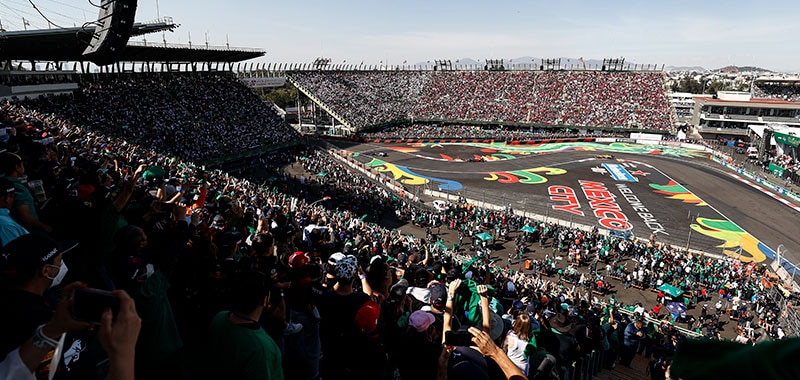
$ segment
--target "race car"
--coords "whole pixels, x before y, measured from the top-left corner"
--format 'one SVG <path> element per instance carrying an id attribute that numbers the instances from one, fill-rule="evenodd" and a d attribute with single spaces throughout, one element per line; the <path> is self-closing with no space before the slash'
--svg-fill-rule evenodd
<path id="1" fill-rule="evenodd" d="M 613 155 L 607 154 L 603 154 L 605 155 L 599 155 L 595 157 L 598 159 L 613 159 L 614 157 Z"/>

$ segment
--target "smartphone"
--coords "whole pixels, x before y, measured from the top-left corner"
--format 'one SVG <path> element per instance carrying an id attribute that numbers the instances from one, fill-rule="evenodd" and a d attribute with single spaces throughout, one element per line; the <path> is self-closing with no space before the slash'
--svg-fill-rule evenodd
<path id="1" fill-rule="evenodd" d="M 472 342 L 473 335 L 467 331 L 447 331 L 445 337 L 445 346 L 473 346 L 476 344 Z"/>
<path id="2" fill-rule="evenodd" d="M 101 317 L 106 308 L 110 308 L 114 316 L 118 314 L 120 307 L 119 298 L 111 292 L 103 290 L 91 288 L 77 288 L 73 294 L 72 313 L 73 317 L 77 320 L 88 322 L 98 325 L 101 324 Z"/>

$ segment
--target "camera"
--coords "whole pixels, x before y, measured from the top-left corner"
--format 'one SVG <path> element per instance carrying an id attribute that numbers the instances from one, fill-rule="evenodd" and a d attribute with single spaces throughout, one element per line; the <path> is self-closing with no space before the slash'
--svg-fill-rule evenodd
<path id="1" fill-rule="evenodd" d="M 472 346 L 476 345 L 472 342 L 473 335 L 467 331 L 447 331 L 445 335 L 445 346 Z"/>
<path id="2" fill-rule="evenodd" d="M 73 317 L 77 320 L 88 322 L 98 325 L 101 324 L 101 318 L 106 308 L 110 308 L 115 317 L 119 313 L 120 305 L 119 298 L 111 292 L 103 290 L 91 288 L 80 288 L 75 290 L 73 297 L 73 302 L 71 308 Z"/>

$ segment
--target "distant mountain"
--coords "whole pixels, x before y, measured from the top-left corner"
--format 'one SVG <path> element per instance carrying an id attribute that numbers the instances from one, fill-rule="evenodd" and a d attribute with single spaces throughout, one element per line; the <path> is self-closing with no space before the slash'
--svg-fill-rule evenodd
<path id="1" fill-rule="evenodd" d="M 671 72 L 692 72 L 705 73 L 710 71 L 700 66 L 666 66 L 664 71 Z"/>
<path id="2" fill-rule="evenodd" d="M 712 71 L 716 72 L 727 73 L 750 72 L 767 72 L 772 73 L 773 71 L 766 69 L 758 67 L 748 66 L 737 66 L 729 65 L 731 66 L 726 66 Z"/>

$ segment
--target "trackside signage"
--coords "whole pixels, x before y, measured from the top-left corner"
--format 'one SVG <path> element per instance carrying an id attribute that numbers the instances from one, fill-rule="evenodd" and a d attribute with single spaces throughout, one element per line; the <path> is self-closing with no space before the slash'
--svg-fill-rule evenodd
<path id="1" fill-rule="evenodd" d="M 776 132 L 772 135 L 777 143 L 788 145 L 794 147 L 798 147 L 800 144 L 800 137 Z"/>
<path id="2" fill-rule="evenodd" d="M 240 82 L 241 82 L 246 86 L 252 88 L 275 87 L 280 87 L 284 85 L 287 80 L 283 77 L 266 77 L 264 78 L 239 78 Z"/>
<path id="3" fill-rule="evenodd" d="M 618 164 L 614 164 L 602 163 L 603 166 L 616 181 L 625 182 L 638 182 L 638 179 L 629 172 L 622 165 Z"/>

